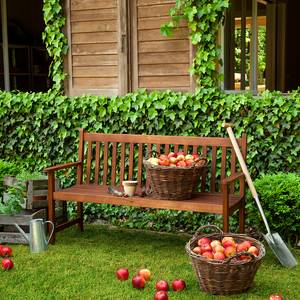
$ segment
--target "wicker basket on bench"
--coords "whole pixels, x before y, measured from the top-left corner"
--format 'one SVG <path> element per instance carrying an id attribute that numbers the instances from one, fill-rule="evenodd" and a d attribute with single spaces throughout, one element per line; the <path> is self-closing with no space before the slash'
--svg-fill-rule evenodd
<path id="1" fill-rule="evenodd" d="M 144 159 L 144 165 L 147 171 L 147 176 L 149 175 L 151 179 L 152 196 L 156 198 L 163 199 L 174 199 L 178 200 L 183 199 L 189 199 L 192 197 L 192 193 L 196 190 L 200 177 L 206 172 L 207 160 L 202 157 L 198 164 L 188 167 L 178 167 L 168 166 L 154 165 Z"/>

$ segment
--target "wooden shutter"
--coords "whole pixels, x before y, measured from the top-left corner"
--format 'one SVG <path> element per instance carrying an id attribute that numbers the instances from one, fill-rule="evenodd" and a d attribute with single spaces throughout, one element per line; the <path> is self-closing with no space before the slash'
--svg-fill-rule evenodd
<path id="1" fill-rule="evenodd" d="M 65 8 L 67 19 L 67 33 L 70 48 L 66 67 L 68 75 L 66 90 L 69 95 L 80 95 L 84 94 L 105 95 L 110 96 L 120 94 L 127 92 L 127 47 L 125 44 L 127 31 L 126 20 L 126 0 L 66 0 Z"/>
<path id="2" fill-rule="evenodd" d="M 171 89 L 181 91 L 193 91 L 194 87 L 194 82 L 188 71 L 193 55 L 193 50 L 188 37 L 188 29 L 186 23 L 182 22 L 179 28 L 175 30 L 172 37 L 165 37 L 160 34 L 160 26 L 171 19 L 168 15 L 169 9 L 175 5 L 175 0 L 131 0 L 131 36 L 132 70 L 132 89 L 142 88 L 155 89 Z"/>

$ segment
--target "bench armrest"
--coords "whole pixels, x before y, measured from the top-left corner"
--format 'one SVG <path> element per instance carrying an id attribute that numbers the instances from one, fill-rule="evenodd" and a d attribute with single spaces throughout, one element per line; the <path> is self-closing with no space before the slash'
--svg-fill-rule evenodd
<path id="1" fill-rule="evenodd" d="M 222 185 L 227 185 L 233 182 L 238 179 L 245 177 L 244 173 L 242 172 L 238 172 L 222 180 Z"/>
<path id="2" fill-rule="evenodd" d="M 74 166 L 78 166 L 82 164 L 82 162 L 80 161 L 76 161 L 78 162 L 73 162 L 62 164 L 57 165 L 45 168 L 44 171 L 45 172 L 52 172 L 63 169 L 69 168 Z"/>

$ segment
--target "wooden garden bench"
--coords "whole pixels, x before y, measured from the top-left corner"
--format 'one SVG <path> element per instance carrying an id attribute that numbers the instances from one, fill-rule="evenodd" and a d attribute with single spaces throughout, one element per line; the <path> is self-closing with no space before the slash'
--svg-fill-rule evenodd
<path id="1" fill-rule="evenodd" d="M 48 173 L 48 219 L 54 223 L 55 217 L 55 201 L 77 201 L 77 218 L 55 226 L 55 233 L 74 224 L 78 224 L 79 228 L 83 231 L 83 203 L 87 202 L 134 206 L 139 207 L 213 213 L 223 215 L 223 228 L 225 232 L 229 231 L 229 217 L 235 210 L 239 209 L 239 231 L 244 233 L 244 220 L 245 206 L 244 202 L 245 186 L 244 174 L 238 171 L 237 160 L 229 138 L 209 137 L 143 135 L 125 134 L 88 133 L 80 129 L 79 138 L 78 161 L 49 167 L 44 170 Z M 143 159 L 146 153 L 149 153 L 155 149 L 159 153 L 182 150 L 186 152 L 197 152 L 208 159 L 208 170 L 206 176 L 202 176 L 200 192 L 195 193 L 193 199 L 183 200 L 169 200 L 155 199 L 148 196 L 118 197 L 108 193 L 108 185 L 121 186 L 122 180 L 138 180 L 138 195 L 143 186 L 150 186 L 149 177 L 146 178 L 145 169 L 143 165 Z M 77 183 L 71 187 L 55 191 L 55 171 L 72 167 L 77 167 Z M 246 159 L 246 136 L 244 133 L 238 141 L 242 154 Z M 51 243 L 56 242 L 54 233 Z"/>

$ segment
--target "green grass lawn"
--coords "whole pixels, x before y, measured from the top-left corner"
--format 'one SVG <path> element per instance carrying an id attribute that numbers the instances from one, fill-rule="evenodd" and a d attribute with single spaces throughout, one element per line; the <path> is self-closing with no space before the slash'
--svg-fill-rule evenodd
<path id="1" fill-rule="evenodd" d="M 48 251 L 40 254 L 30 254 L 28 246 L 22 245 L 13 245 L 14 259 L 15 268 L 7 272 L 0 271 L 0 300 L 32 299 L 36 300 L 49 299 L 120 299 L 124 300 L 153 299 L 155 282 L 160 279 L 166 279 L 170 282 L 177 277 L 185 280 L 188 288 L 182 292 L 169 292 L 169 299 L 267 299 L 272 292 L 279 292 L 284 295 L 284 299 L 293 300 L 300 299 L 300 266 L 290 269 L 284 268 L 280 265 L 267 248 L 267 254 L 255 278 L 253 286 L 247 293 L 233 296 L 214 296 L 203 293 L 200 289 L 184 247 L 190 237 L 184 235 L 164 234 L 141 231 L 110 228 L 98 225 L 86 225 L 83 234 L 74 228 L 58 233 L 56 245 L 50 245 Z M 148 282 L 144 290 L 137 290 L 132 288 L 130 280 L 122 282 L 116 279 L 115 272 L 119 267 L 128 267 L 131 277 L 141 268 L 146 267 L 150 269 L 152 274 L 152 280 Z M 300 250 L 292 251 L 300 262 Z"/>

